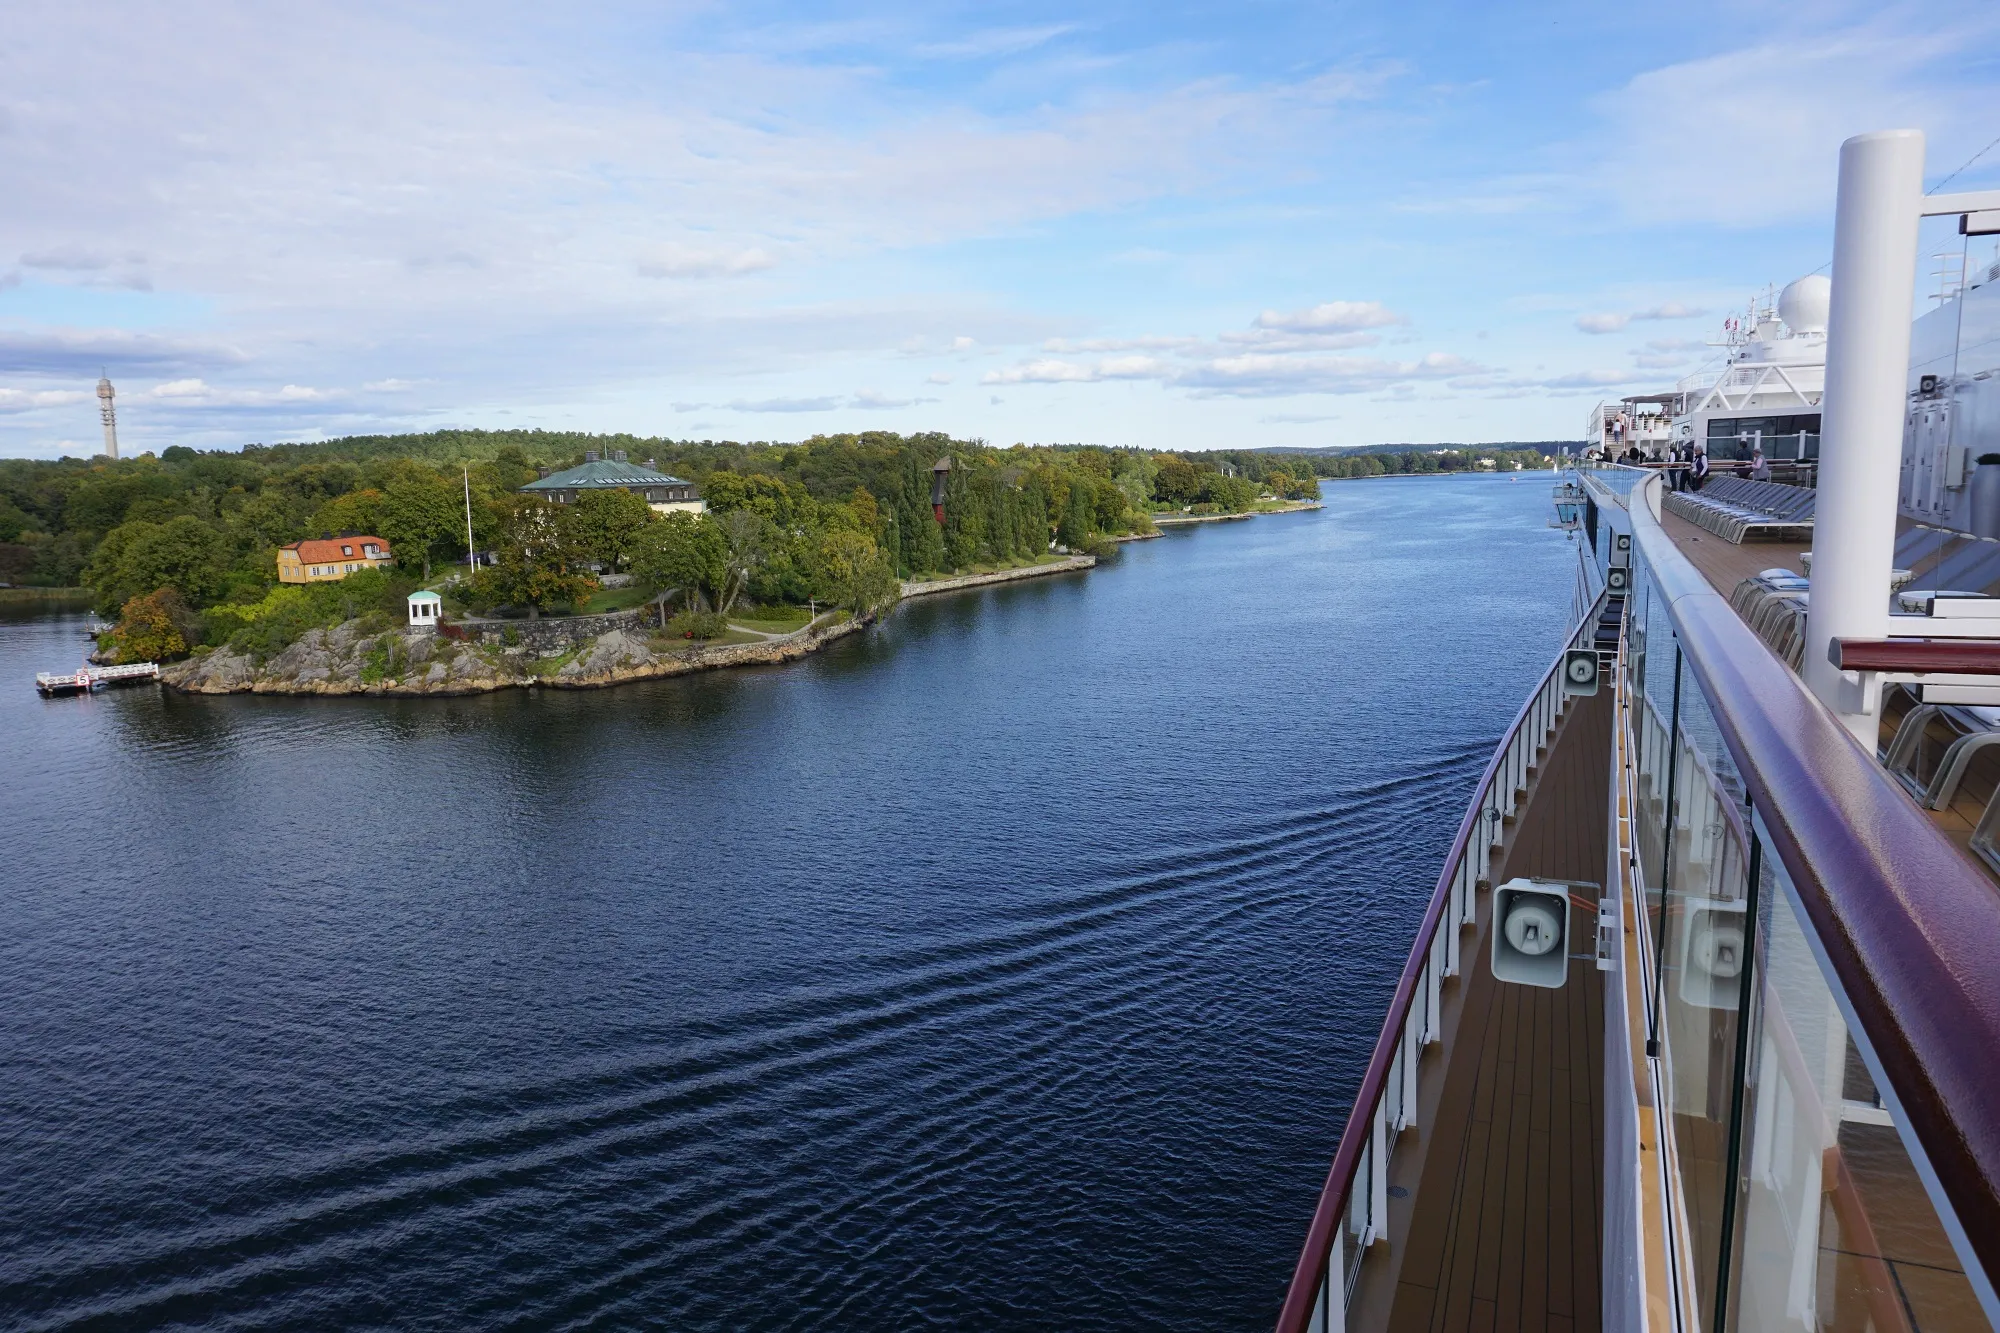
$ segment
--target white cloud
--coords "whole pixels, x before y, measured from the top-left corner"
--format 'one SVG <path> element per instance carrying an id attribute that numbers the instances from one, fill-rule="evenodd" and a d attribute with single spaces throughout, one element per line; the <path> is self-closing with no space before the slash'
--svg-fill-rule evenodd
<path id="1" fill-rule="evenodd" d="M 95 380 L 101 367 L 113 374 L 239 364 L 247 358 L 234 348 L 200 339 L 116 330 L 41 329 L 37 330 L 0 329 L 0 365 L 12 372 L 47 372 L 86 375 Z"/>
<path id="2" fill-rule="evenodd" d="M 1255 320 L 1257 328 L 1309 333 L 1331 333 L 1378 328 L 1408 322 L 1407 317 L 1389 310 L 1379 302 L 1368 301 L 1362 302 L 1341 300 L 1324 303 L 1307 309 L 1289 312 L 1265 310 Z"/>
<path id="3" fill-rule="evenodd" d="M 1984 45 L 1991 38 L 1991 23 L 1909 22 L 1909 13 L 1891 8 L 1873 23 L 1830 33 L 1794 31 L 1770 42 L 1648 71 L 1594 101 L 1608 128 L 1606 182 L 1624 178 L 1637 163 L 1648 180 L 1687 183 L 1685 188 L 1602 189 L 1599 193 L 1635 220 L 1651 226 L 1697 221 L 1740 229 L 1798 217 L 1827 218 L 1836 174 L 1838 144 L 1857 132 L 1903 125 L 1951 126 L 1981 101 L 1954 99 L 1954 90 L 1930 68 L 1939 57 Z"/>
<path id="4" fill-rule="evenodd" d="M 1449 380 L 1481 373 L 1484 368 L 1455 354 L 1431 353 L 1411 361 L 1335 356 L 1290 356 L 1265 353 L 1252 353 L 1216 358 L 1182 376 L 1180 380 L 1203 396 L 1233 396 L 1256 397 L 1304 393 L 1350 394 L 1374 391 L 1421 380 Z"/>
<path id="5" fill-rule="evenodd" d="M 145 263 L 144 254 L 132 253 L 116 257 L 73 245 L 62 245 L 47 250 L 22 254 L 19 261 L 24 267 L 48 270 L 94 272 L 121 264 L 136 265 Z"/>
<path id="6" fill-rule="evenodd" d="M 854 394 L 847 404 L 850 408 L 859 409 L 889 410 L 938 402 L 935 398 L 918 397 L 910 398 L 893 398 L 879 391 L 863 390 Z"/>
<path id="7" fill-rule="evenodd" d="M 923 44 L 915 48 L 918 55 L 933 59 L 980 59 L 1012 55 L 1036 48 L 1058 37 L 1075 30 L 1075 25 L 1064 23 L 1029 27 L 997 28 L 975 32 L 957 41 Z"/>
<path id="8" fill-rule="evenodd" d="M 779 397 L 759 400 L 734 400 L 721 405 L 735 411 L 755 413 L 808 413 L 834 410 L 841 405 L 841 400 L 835 397 Z"/>
<path id="9" fill-rule="evenodd" d="M 208 407 L 248 407 L 293 406 L 326 402 L 338 396 L 335 392 L 308 386 L 287 384 L 274 391 L 213 386 L 198 378 L 184 378 L 159 384 L 137 396 L 168 404 L 192 404 Z"/>
<path id="10" fill-rule="evenodd" d="M 88 401 L 92 395 L 79 391 L 55 390 L 25 390 L 0 388 L 0 412 L 15 413 L 48 407 L 65 406 Z"/>
<path id="11" fill-rule="evenodd" d="M 1377 345 L 1383 340 L 1379 335 L 1367 332 L 1321 333 L 1294 333 L 1261 328 L 1244 331 L 1230 331 L 1219 335 L 1218 341 L 1227 344 L 1249 346 L 1272 352 L 1338 350 Z"/>
<path id="12" fill-rule="evenodd" d="M 641 256 L 636 266 L 641 276 L 653 278 L 692 279 L 741 276 L 775 267 L 777 260 L 760 247 L 735 250 L 705 249 L 674 245 L 656 246 Z"/>
<path id="13" fill-rule="evenodd" d="M 409 391 L 416 387 L 416 382 L 392 377 L 376 381 L 364 383 L 361 387 L 366 391 L 384 393 L 400 393 Z"/>
<path id="14" fill-rule="evenodd" d="M 1201 339 L 1193 337 L 1169 336 L 1142 336 L 1131 338 L 1108 338 L 1075 340 L 1063 338 L 1053 338 L 1043 341 L 1042 350 L 1059 354 L 1098 353 L 1132 351 L 1182 350 L 1200 346 Z"/>
<path id="15" fill-rule="evenodd" d="M 1675 320 L 1701 317 L 1708 312 L 1704 309 L 1690 306 L 1677 301 L 1669 301 L 1658 306 L 1630 312 L 1590 313 L 1577 317 L 1575 324 L 1578 329 L 1587 333 L 1599 335 L 1621 332 L 1633 321 Z"/>
<path id="16" fill-rule="evenodd" d="M 947 373 L 937 372 L 926 376 L 926 382 L 935 385 L 947 385 L 952 383 L 954 377 Z"/>
<path id="17" fill-rule="evenodd" d="M 1167 364 L 1157 358 L 1137 355 L 1103 358 L 1092 364 L 1048 358 L 1036 360 L 1017 366 L 989 372 L 981 377 L 981 383 L 991 385 L 1030 383 L 1083 383 L 1113 380 L 1171 378 Z"/>

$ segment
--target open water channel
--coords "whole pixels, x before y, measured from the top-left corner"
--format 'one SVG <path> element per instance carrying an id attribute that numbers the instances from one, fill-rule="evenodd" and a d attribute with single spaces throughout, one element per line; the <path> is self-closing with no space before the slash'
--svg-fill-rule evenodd
<path id="1" fill-rule="evenodd" d="M 79 659 L 80 617 L 0 620 L 0 1327 L 1268 1328 L 1414 924 L 1480 767 L 1562 636 L 1574 556 L 1548 514 L 1546 475 L 1329 483 L 1324 511 L 1172 532 L 1095 571 L 908 604 L 879 629 L 798 664 L 615 688 L 406 702 L 176 697 L 151 688 L 44 702 L 30 678 Z"/>

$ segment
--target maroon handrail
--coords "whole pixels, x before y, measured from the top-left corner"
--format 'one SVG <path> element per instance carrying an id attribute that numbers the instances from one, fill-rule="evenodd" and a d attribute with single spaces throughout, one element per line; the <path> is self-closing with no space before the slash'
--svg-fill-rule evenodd
<path id="1" fill-rule="evenodd" d="M 1865 670 L 1914 673 L 2000 674 L 2000 641 L 1971 639 L 1872 639 L 1840 638 L 1830 640 L 1828 658 L 1840 670 Z"/>
<path id="2" fill-rule="evenodd" d="M 1747 791 L 1863 1037 L 1881 1064 L 1890 1093 L 1985 1274 L 2000 1275 L 2000 968 L 1992 954 L 2000 933 L 2000 892 L 1956 844 L 1949 840 L 1790 670 L 1780 663 L 1667 538 L 1643 503 L 1632 507 L 1636 540 Z"/>
<path id="3" fill-rule="evenodd" d="M 1522 706 L 1494 749 L 1444 862 L 1439 879 L 1394 992 L 1320 1196 L 1277 1323 L 1278 1333 L 1306 1333 L 1331 1251 L 1332 1239 L 1368 1134 L 1375 1106 L 1381 1096 L 1415 996 L 1417 983 L 1450 898 L 1453 879 L 1468 848 L 1475 828 L 1483 822 L 1489 791 L 1511 744 L 1531 715 L 1544 686 L 1562 670 L 1563 658 L 1560 654 L 1526 697 Z M 1601 595 L 1565 640 L 1565 653 L 1584 629 L 1594 624 L 1602 599 Z"/>

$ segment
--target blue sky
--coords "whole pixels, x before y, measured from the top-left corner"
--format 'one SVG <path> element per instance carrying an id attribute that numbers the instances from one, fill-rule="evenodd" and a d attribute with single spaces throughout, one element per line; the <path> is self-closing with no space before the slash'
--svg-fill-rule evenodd
<path id="1" fill-rule="evenodd" d="M 1503 5 L 1424 3 L 1174 6 L 433 5 L 66 5 L 12 4 L 0 83 L 0 455 L 45 457 L 97 448 L 93 383 L 101 365 L 116 381 L 127 451 L 457 425 L 541 426 L 705 438 L 794 439 L 825 430 L 936 429 L 993 440 L 1196 448 L 1575 437 L 1597 397 L 1662 387 L 1700 366 L 1722 318 L 1758 291 L 1826 263 L 1837 144 L 1866 128 L 1924 128 L 1935 180 L 2000 136 L 2000 13 L 1990 4 Z M 2000 185 L 2000 148 L 1952 184 Z M 1959 247 L 1941 221 L 1924 252 Z"/>

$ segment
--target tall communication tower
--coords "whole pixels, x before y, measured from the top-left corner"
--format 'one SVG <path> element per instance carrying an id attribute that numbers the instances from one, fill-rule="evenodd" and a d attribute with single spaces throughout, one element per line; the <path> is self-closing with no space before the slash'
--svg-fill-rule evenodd
<path id="1" fill-rule="evenodd" d="M 107 376 L 101 376 L 96 389 L 104 431 L 105 454 L 112 459 L 119 458 L 114 403 L 115 391 Z"/>

